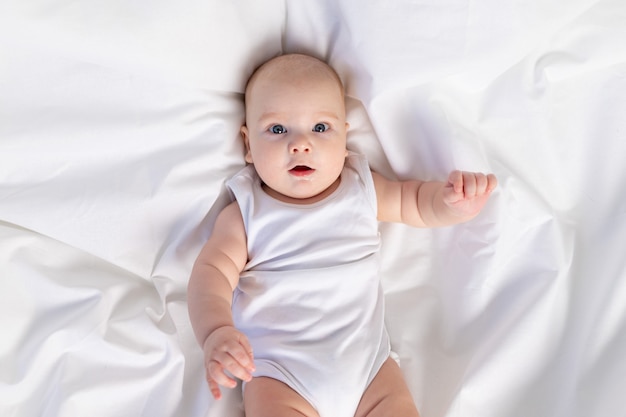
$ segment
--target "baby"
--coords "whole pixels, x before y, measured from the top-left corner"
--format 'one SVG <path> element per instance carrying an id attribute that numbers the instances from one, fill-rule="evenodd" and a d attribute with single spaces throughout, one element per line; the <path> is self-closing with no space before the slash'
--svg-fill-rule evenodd
<path id="1" fill-rule="evenodd" d="M 318 416 L 323 417 L 382 416 L 420 416 L 398 365 L 390 357 L 390 343 L 384 324 L 383 295 L 378 277 L 379 221 L 400 222 L 417 227 L 433 227 L 460 223 L 477 216 L 498 183 L 493 175 L 453 171 L 446 182 L 391 181 L 370 170 L 364 157 L 346 150 L 347 127 L 343 85 L 334 70 L 323 62 L 307 55 L 282 55 L 263 64 L 250 78 L 245 92 L 246 118 L 242 131 L 248 165 L 226 184 L 236 199 L 219 214 L 212 234 L 202 249 L 192 271 L 188 289 L 189 313 L 196 337 L 204 351 L 206 376 L 213 397 L 221 398 L 220 386 L 234 388 L 237 378 L 244 381 L 244 405 L 246 417 Z"/>

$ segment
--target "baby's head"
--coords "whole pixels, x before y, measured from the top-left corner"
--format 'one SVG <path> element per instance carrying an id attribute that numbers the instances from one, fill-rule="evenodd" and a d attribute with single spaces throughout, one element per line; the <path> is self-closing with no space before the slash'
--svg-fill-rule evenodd
<path id="1" fill-rule="evenodd" d="M 334 70 L 322 61 L 306 55 L 293 54 L 280 56 L 267 62 L 257 69 L 248 82 L 245 95 L 246 121 L 241 130 L 246 146 L 246 161 L 253 164 L 264 184 L 264 189 L 271 195 L 284 201 L 305 202 L 321 198 L 334 190 L 338 184 L 347 153 L 346 146 L 347 125 L 343 85 Z"/>

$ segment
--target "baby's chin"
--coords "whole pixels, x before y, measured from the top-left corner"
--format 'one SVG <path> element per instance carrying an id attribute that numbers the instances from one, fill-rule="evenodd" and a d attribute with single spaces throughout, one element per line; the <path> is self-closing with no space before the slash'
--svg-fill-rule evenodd
<path id="1" fill-rule="evenodd" d="M 326 187 L 319 189 L 313 188 L 299 187 L 302 189 L 291 190 L 276 190 L 263 183 L 263 188 L 266 193 L 277 200 L 294 204 L 310 204 L 322 200 L 335 191 L 340 181 L 336 179 L 333 183 Z"/>

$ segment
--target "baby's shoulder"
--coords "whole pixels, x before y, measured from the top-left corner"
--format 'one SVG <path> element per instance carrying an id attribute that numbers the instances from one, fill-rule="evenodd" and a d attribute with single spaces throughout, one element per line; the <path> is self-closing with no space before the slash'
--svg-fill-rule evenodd
<path id="1" fill-rule="evenodd" d="M 236 200 L 234 200 L 221 210 L 217 218 L 216 223 L 225 224 L 235 225 L 239 224 L 243 224 L 243 220 L 239 204 Z"/>

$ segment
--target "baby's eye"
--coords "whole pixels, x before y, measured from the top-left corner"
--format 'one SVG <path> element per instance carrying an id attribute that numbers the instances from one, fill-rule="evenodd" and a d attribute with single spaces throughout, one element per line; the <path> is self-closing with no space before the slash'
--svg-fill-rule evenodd
<path id="1" fill-rule="evenodd" d="M 270 131 L 274 134 L 282 134 L 286 133 L 286 129 L 281 125 L 274 125 L 270 127 Z"/>
<path id="2" fill-rule="evenodd" d="M 313 131 L 319 133 L 324 132 L 329 129 L 329 126 L 325 123 L 319 123 L 314 126 Z"/>

